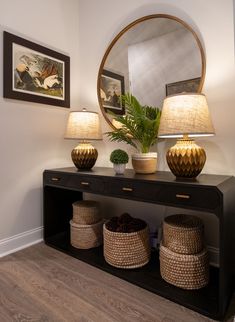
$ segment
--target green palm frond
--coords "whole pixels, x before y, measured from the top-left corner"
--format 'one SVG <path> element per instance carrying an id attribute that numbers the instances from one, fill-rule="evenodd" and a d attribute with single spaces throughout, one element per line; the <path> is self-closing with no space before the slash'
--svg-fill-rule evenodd
<path id="1" fill-rule="evenodd" d="M 107 134 L 110 140 L 110 141 L 123 142 L 124 142 L 132 146 L 137 149 L 137 146 L 131 137 L 130 137 L 128 132 L 120 129 L 118 129 L 111 132 L 107 132 L 106 134 Z"/>
<path id="2" fill-rule="evenodd" d="M 126 115 L 122 116 L 114 116 L 114 119 L 122 124 L 121 128 L 106 133 L 111 141 L 124 142 L 140 150 L 144 153 L 148 152 L 151 146 L 156 143 L 157 139 L 157 135 L 159 126 L 161 113 L 159 109 L 154 107 L 148 106 L 142 106 L 136 98 L 132 94 L 128 93 L 121 96 L 122 101 L 125 106 L 126 111 Z"/>

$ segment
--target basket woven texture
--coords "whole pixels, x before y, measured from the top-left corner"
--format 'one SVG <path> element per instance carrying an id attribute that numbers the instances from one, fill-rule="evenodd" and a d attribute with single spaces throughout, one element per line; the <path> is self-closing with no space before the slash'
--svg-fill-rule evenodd
<path id="1" fill-rule="evenodd" d="M 103 228 L 104 238 L 104 256 L 106 261 L 111 265 L 118 268 L 130 269 L 135 268 L 141 267 L 145 265 L 149 262 L 150 258 L 150 245 L 149 230 L 148 226 L 141 230 L 136 232 L 128 233 L 113 232 L 107 229 L 104 224 Z"/>
<path id="2" fill-rule="evenodd" d="M 100 203 L 92 200 L 83 200 L 75 202 L 72 204 L 73 208 L 73 222 L 78 224 L 85 225 L 95 224 L 101 220 L 100 207 Z"/>
<path id="3" fill-rule="evenodd" d="M 102 220 L 99 222 L 92 225 L 82 225 L 75 223 L 71 220 L 70 222 L 70 226 L 71 236 L 70 234 L 71 242 L 72 246 L 81 249 L 88 249 L 100 246 L 102 244 L 103 240 L 103 222 Z"/>
<path id="4" fill-rule="evenodd" d="M 183 289 L 193 290 L 194 289 L 199 289 L 207 285 L 209 280 L 209 266 L 208 253 L 205 249 L 201 252 L 197 254 L 193 255 L 178 254 L 161 245 L 160 248 L 160 272 L 163 279 L 167 282 Z"/>
<path id="5" fill-rule="evenodd" d="M 182 254 L 196 254 L 202 251 L 203 247 L 203 224 L 200 218 L 195 216 L 180 214 L 169 216 L 164 219 L 163 226 L 163 239 L 162 244 L 169 249 L 177 253 Z"/>

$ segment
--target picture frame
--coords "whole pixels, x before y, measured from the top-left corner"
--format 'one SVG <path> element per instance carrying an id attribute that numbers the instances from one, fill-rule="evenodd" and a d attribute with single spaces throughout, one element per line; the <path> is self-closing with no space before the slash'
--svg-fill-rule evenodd
<path id="1" fill-rule="evenodd" d="M 48 48 L 5 31 L 4 32 L 4 60 L 3 77 L 4 81 L 3 92 L 3 96 L 7 98 L 52 105 L 61 107 L 70 108 L 70 57 L 55 51 Z"/>
<path id="2" fill-rule="evenodd" d="M 196 78 L 180 81 L 172 83 L 166 84 L 166 96 L 172 95 L 184 92 L 198 92 L 198 89 L 200 85 L 201 79 L 201 77 L 197 77 L 199 78 Z"/>
<path id="3" fill-rule="evenodd" d="M 123 103 L 120 98 L 125 92 L 124 76 L 104 69 L 102 72 L 101 76 L 100 91 L 100 95 L 102 103 L 103 109 L 107 112 L 111 111 L 113 113 L 119 115 L 124 115 L 125 113 L 125 107 Z"/>

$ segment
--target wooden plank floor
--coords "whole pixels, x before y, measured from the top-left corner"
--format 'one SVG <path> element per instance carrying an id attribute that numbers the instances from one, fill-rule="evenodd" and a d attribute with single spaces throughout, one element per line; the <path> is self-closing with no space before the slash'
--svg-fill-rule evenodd
<path id="1" fill-rule="evenodd" d="M 43 321 L 58 322 L 62 321 L 71 322 L 164 322 L 203 322 L 211 320 L 183 307 L 102 271 L 40 243 L 18 252 L 0 259 L 0 322 L 22 321 Z M 234 297 L 226 321 L 232 321 L 235 309 L 235 299 Z"/>

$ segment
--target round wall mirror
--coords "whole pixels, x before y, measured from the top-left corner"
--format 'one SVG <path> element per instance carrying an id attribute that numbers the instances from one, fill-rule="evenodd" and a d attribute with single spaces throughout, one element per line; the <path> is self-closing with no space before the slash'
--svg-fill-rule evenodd
<path id="1" fill-rule="evenodd" d="M 120 95 L 130 91 L 140 102 L 143 105 L 162 107 L 163 101 L 166 96 L 183 92 L 201 92 L 205 76 L 205 55 L 199 38 L 189 25 L 176 17 L 162 14 L 157 14 L 144 17 L 135 21 L 122 30 L 113 40 L 106 51 L 101 63 L 98 76 L 97 89 L 98 98 L 101 110 L 107 122 L 113 127 L 115 127 L 115 121 L 112 116 L 116 114 L 121 115 L 125 115 L 125 107 L 121 102 Z"/>

